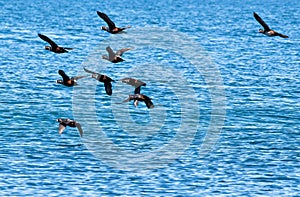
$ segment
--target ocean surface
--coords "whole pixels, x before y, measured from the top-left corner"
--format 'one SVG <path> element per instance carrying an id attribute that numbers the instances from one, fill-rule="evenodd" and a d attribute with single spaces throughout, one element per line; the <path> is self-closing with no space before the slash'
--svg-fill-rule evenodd
<path id="1" fill-rule="evenodd" d="M 263 1 L 195 0 L 177 1 L 165 0 L 155 1 L 145 0 L 115 1 L 76 0 L 44 1 L 16 0 L 6 1 L 0 0 L 1 11 L 0 16 L 0 129 L 0 196 L 296 196 L 300 196 L 300 70 L 300 3 L 296 0 L 279 1 L 275 0 Z M 132 77 L 148 83 L 140 91 L 151 98 L 155 107 L 149 110 L 142 101 L 135 109 L 133 102 L 121 102 L 134 92 L 134 88 L 119 81 L 126 77 Z M 106 12 L 118 26 L 132 26 L 124 34 L 113 35 L 101 31 L 100 27 L 106 23 L 98 17 L 96 11 Z M 83 71 L 83 67 L 108 76 L 114 79 L 112 96 L 106 95 L 102 84 Z M 132 49 L 123 54 L 124 62 L 113 64 L 100 58 L 108 45 L 115 50 L 127 47 Z M 38 32 L 47 35 L 59 45 L 74 48 L 70 53 L 57 54 L 44 50 L 46 43 L 38 37 Z M 289 36 L 290 38 L 270 37 L 257 33 L 261 25 L 252 17 L 255 10 L 272 29 Z M 85 133 L 81 139 L 76 128 L 66 128 L 62 135 L 58 134 L 57 118 L 68 118 L 78 120 Z M 70 76 L 89 76 L 78 80 L 78 86 L 69 88 L 55 83 L 60 77 L 57 72 L 60 68 Z"/>

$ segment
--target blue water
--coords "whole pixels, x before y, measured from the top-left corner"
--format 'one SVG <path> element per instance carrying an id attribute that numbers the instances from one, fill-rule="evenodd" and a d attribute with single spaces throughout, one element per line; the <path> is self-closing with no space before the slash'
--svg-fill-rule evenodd
<path id="1" fill-rule="evenodd" d="M 1 127 L 0 176 L 0 196 L 300 196 L 299 164 L 300 96 L 299 56 L 300 46 L 300 5 L 297 0 L 277 1 L 216 1 L 212 0 L 162 1 L 156 2 L 144 0 L 140 1 L 82 1 L 78 0 L 64 1 L 5 1 L 1 0 L 0 41 L 0 89 L 0 123 Z M 138 78 L 148 83 L 141 92 L 153 98 L 154 110 L 148 110 L 142 102 L 137 109 L 131 103 L 116 104 L 126 98 L 134 89 L 119 82 L 113 83 L 113 97 L 106 96 L 102 84 L 89 78 L 78 80 L 79 86 L 73 89 L 57 85 L 54 80 L 60 79 L 57 70 L 62 69 L 69 75 L 85 74 L 82 69 L 83 65 L 117 79 L 130 76 Z M 126 47 L 136 47 L 124 55 L 125 62 L 113 65 L 100 59 L 107 45 L 112 39 L 132 40 Z M 132 25 L 126 34 L 112 36 L 99 29 L 104 23 L 96 14 L 97 10 L 105 12 L 120 26 Z M 85 134 L 81 140 L 76 129 L 68 128 L 60 137 L 57 132 L 58 126 L 56 121 L 58 117 L 75 118 L 81 121 Z M 252 11 L 257 12 L 271 28 L 288 35 L 288 39 L 267 37 L 256 32 L 261 26 L 252 17 Z M 42 33 L 50 37 L 60 45 L 74 47 L 72 52 L 65 54 L 55 54 L 44 50 L 45 43 L 36 34 Z M 131 37 L 139 30 L 153 43 L 139 44 L 141 39 Z M 167 38 L 171 39 L 168 50 L 157 45 Z M 119 148 L 115 153 L 110 152 L 111 145 L 101 144 L 108 140 Z M 205 139 L 211 139 L 212 143 L 208 151 L 203 151 Z M 157 41 L 153 34 L 145 32 L 142 28 L 160 32 Z M 157 150 L 168 150 L 153 158 L 148 155 Z M 195 54 L 196 62 L 178 53 Z M 211 119 L 220 117 L 221 122 L 218 126 Z M 195 41 L 190 45 L 175 49 L 186 42 Z M 109 43 L 115 48 L 119 47 L 120 41 Z M 174 138 L 181 140 L 168 148 Z M 216 128 L 214 135 L 208 135 L 211 128 Z M 172 32 L 180 36 L 172 41 Z M 197 69 L 197 61 L 201 61 L 201 70 Z M 212 77 L 212 81 L 207 81 L 207 72 Z M 200 48 L 189 49 L 196 43 Z M 183 145 L 183 152 L 175 152 Z M 96 108 L 95 113 L 89 108 Z M 130 153 L 130 158 L 124 153 Z M 179 42 L 180 37 L 185 41 Z"/>

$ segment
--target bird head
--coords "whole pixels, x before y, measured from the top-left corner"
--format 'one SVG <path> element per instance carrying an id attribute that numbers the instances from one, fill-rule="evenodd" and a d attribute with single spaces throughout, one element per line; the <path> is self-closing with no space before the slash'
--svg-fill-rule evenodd
<path id="1" fill-rule="evenodd" d="M 98 75 L 99 74 L 92 74 L 92 78 L 93 78 L 97 79 Z"/>
<path id="2" fill-rule="evenodd" d="M 45 50 L 51 50 L 51 47 L 49 46 L 45 46 Z"/>
<path id="3" fill-rule="evenodd" d="M 260 33 L 264 33 L 264 30 L 260 29 L 257 31 Z"/>
<path id="4" fill-rule="evenodd" d="M 61 84 L 63 84 L 63 81 L 61 80 L 56 80 L 56 83 Z"/>
<path id="5" fill-rule="evenodd" d="M 101 29 L 102 30 L 108 31 L 108 27 L 104 26 L 102 26 Z"/>
<path id="6" fill-rule="evenodd" d="M 102 55 L 102 59 L 109 60 L 108 56 L 106 55 Z"/>

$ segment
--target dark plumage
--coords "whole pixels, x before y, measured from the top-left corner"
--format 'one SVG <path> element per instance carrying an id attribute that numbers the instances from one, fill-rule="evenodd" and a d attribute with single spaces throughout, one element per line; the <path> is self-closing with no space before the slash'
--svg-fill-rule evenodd
<path id="1" fill-rule="evenodd" d="M 259 29 L 259 33 L 262 33 L 268 36 L 279 36 L 283 38 L 288 38 L 288 36 L 283 34 L 281 34 L 269 28 L 269 27 L 257 13 L 253 12 L 253 15 L 256 20 L 262 25 L 264 29 L 262 30 L 263 29 Z"/>
<path id="2" fill-rule="evenodd" d="M 131 27 L 129 26 L 121 28 L 117 27 L 116 27 L 115 23 L 104 13 L 97 11 L 98 16 L 101 18 L 107 23 L 108 27 L 104 26 L 101 27 L 101 29 L 110 33 L 115 34 L 121 32 L 126 29 Z"/>
<path id="3" fill-rule="evenodd" d="M 125 60 L 120 57 L 124 54 L 123 53 L 129 50 L 131 49 L 129 48 L 123 48 L 119 50 L 115 53 L 114 52 L 109 45 L 107 48 L 106 46 L 106 50 L 108 53 L 108 57 L 107 55 L 103 55 L 102 58 L 109 61 L 113 63 L 116 63 L 124 61 Z"/>
<path id="4" fill-rule="evenodd" d="M 146 105 L 148 109 L 154 108 L 154 105 L 149 97 L 145 95 L 141 94 L 135 94 L 133 95 L 129 95 L 129 97 L 125 100 L 122 102 L 128 102 L 132 100 L 134 100 L 134 106 L 137 107 L 138 103 L 138 101 L 142 101 L 145 102 Z"/>
<path id="5" fill-rule="evenodd" d="M 55 82 L 63 85 L 64 85 L 68 87 L 73 87 L 71 86 L 77 85 L 77 81 L 78 79 L 86 77 L 87 76 L 78 76 L 70 78 L 69 79 L 69 75 L 68 77 L 63 70 L 59 70 L 58 73 L 58 74 L 62 76 L 63 80 L 58 80 Z"/>
<path id="6" fill-rule="evenodd" d="M 143 82 L 139 80 L 131 78 L 125 78 L 121 79 L 122 82 L 133 86 L 135 87 L 135 89 L 134 93 L 136 94 L 140 94 L 140 90 L 141 86 L 146 86 L 146 83 Z"/>
<path id="7" fill-rule="evenodd" d="M 67 119 L 58 118 L 57 121 L 58 123 L 59 121 L 59 126 L 58 133 L 61 134 L 62 134 L 65 129 L 67 126 L 72 127 L 77 127 L 78 130 L 81 137 L 83 136 L 83 131 L 81 125 L 77 122 L 73 120 Z"/>
<path id="8" fill-rule="evenodd" d="M 92 71 L 90 71 L 85 68 L 84 67 L 84 71 L 88 73 L 91 73 L 92 74 L 92 78 L 94 78 L 100 82 L 103 82 L 104 84 L 105 90 L 107 94 L 108 95 L 112 95 L 112 86 L 111 82 L 116 82 L 109 77 L 105 75 L 100 74 Z"/>
<path id="9" fill-rule="evenodd" d="M 51 45 L 49 46 L 45 46 L 45 49 L 51 51 L 55 53 L 64 53 L 69 52 L 66 50 L 71 50 L 74 48 L 61 47 L 56 44 L 56 43 L 46 36 L 41 34 L 38 34 L 39 37 L 43 40 L 49 43 Z"/>

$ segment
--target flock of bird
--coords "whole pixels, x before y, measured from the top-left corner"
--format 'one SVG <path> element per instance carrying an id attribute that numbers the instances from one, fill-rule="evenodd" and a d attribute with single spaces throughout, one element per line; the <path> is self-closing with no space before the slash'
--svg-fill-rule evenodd
<path id="1" fill-rule="evenodd" d="M 129 96 L 124 102 L 134 101 L 134 106 L 137 107 L 139 101 L 145 102 L 148 109 L 154 108 L 154 105 L 149 97 L 145 95 L 140 93 L 141 86 L 146 86 L 146 83 L 136 79 L 130 78 L 125 78 L 120 80 L 121 82 L 134 86 L 135 88 L 134 94 Z M 102 26 L 101 29 L 107 32 L 112 34 L 116 34 L 121 32 L 126 29 L 130 28 L 130 26 L 119 28 L 115 24 L 105 13 L 97 11 L 98 16 L 106 22 L 108 26 Z M 92 74 L 91 77 L 95 79 L 104 84 L 105 90 L 107 95 L 112 95 L 112 86 L 111 82 L 115 82 L 116 81 L 107 76 L 102 74 L 91 71 L 85 68 L 83 68 L 85 72 Z M 114 52 L 109 45 L 105 48 L 109 55 L 103 55 L 102 58 L 113 63 L 118 63 L 124 61 L 121 56 L 127 51 L 131 48 L 124 48 Z M 263 20 L 257 13 L 253 12 L 254 18 L 262 25 L 263 29 L 259 29 L 258 32 L 266 35 L 271 37 L 274 36 L 279 36 L 283 38 L 288 38 L 288 36 L 277 32 L 271 29 Z M 66 53 L 74 48 L 63 47 L 59 46 L 52 40 L 48 37 L 42 34 L 37 34 L 40 38 L 50 44 L 50 46 L 45 46 L 45 49 L 51 51 L 55 53 Z M 83 132 L 82 128 L 80 124 L 74 120 L 68 119 L 58 118 L 56 122 L 59 122 L 59 127 L 58 131 L 61 135 L 67 126 L 72 127 L 77 127 L 78 130 L 81 137 L 83 136 Z M 83 76 L 69 77 L 63 70 L 59 70 L 58 73 L 62 78 L 62 80 L 57 80 L 56 82 L 65 86 L 70 87 L 77 85 L 77 80 L 88 76 Z"/>

